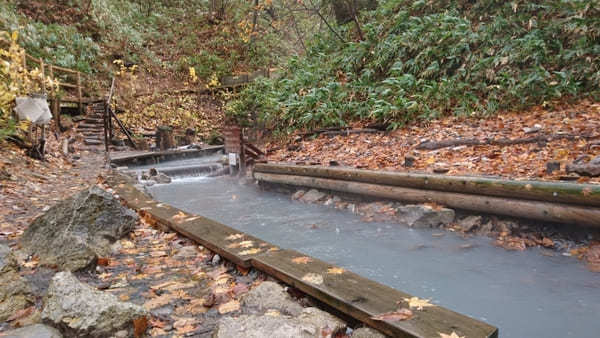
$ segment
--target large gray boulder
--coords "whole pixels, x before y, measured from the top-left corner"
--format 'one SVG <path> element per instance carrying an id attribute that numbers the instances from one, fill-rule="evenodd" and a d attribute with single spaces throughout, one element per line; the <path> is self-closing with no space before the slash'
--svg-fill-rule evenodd
<path id="1" fill-rule="evenodd" d="M 446 225 L 454 221 L 455 215 L 454 210 L 446 208 L 436 208 L 426 205 L 406 205 L 396 208 L 396 214 L 399 221 L 411 227 L 418 228 L 436 228 L 442 225 Z"/>
<path id="2" fill-rule="evenodd" d="M 58 328 L 67 336 L 107 337 L 116 332 L 126 329 L 131 337 L 133 333 L 133 321 L 147 315 L 147 311 L 143 308 L 132 303 L 119 301 L 117 297 L 109 293 L 105 293 L 82 283 L 71 272 L 60 272 L 53 277 L 46 296 L 42 313 L 42 320 Z"/>
<path id="3" fill-rule="evenodd" d="M 52 327 L 47 326 L 42 324 L 36 324 L 28 326 L 5 332 L 3 338 L 59 338 L 63 337 L 59 331 Z"/>
<path id="4" fill-rule="evenodd" d="M 269 281 L 264 281 L 261 284 L 249 291 L 242 301 L 243 306 L 259 310 L 260 311 L 264 311 L 273 309 L 287 315 L 297 316 L 301 313 L 303 308 L 295 301 L 291 297 L 284 289 L 284 288 L 277 283 Z"/>
<path id="5" fill-rule="evenodd" d="M 221 319 L 216 329 L 213 333 L 213 338 L 235 338 L 242 337 L 251 338 L 274 337 L 280 338 L 311 337 L 330 337 L 339 330 L 343 330 L 347 324 L 327 313 L 315 308 L 306 308 L 298 317 L 294 317 L 276 314 L 254 315 L 243 315 L 236 318 L 228 317 Z"/>
<path id="6" fill-rule="evenodd" d="M 109 255 L 111 244 L 132 230 L 137 220 L 137 215 L 132 211 L 124 207 L 109 193 L 93 185 L 91 188 L 63 201 L 49 209 L 46 213 L 34 220 L 22 236 L 21 245 L 28 254 L 37 255 L 42 265 L 56 266 L 62 270 L 75 271 L 94 267 L 98 257 Z"/>
<path id="7" fill-rule="evenodd" d="M 16 260 L 9 247 L 5 245 L 0 245 L 0 322 L 6 321 L 9 318 L 16 312 L 32 305 L 35 297 L 32 295 L 30 286 L 24 278 L 19 275 Z"/>

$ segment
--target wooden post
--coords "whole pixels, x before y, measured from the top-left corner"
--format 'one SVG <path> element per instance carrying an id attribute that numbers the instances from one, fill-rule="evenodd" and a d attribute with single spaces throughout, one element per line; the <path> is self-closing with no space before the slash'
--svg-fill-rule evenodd
<path id="1" fill-rule="evenodd" d="M 56 121 L 56 131 L 60 133 L 62 129 L 60 118 L 60 106 L 58 102 L 57 92 L 55 86 L 53 86 L 55 85 L 51 86 L 51 107 L 52 113 Z M 52 64 L 49 64 L 49 71 L 50 77 L 54 82 L 54 69 Z"/>
<path id="2" fill-rule="evenodd" d="M 45 67 L 44 62 L 42 58 L 40 58 L 39 61 L 41 70 L 41 74 L 42 78 L 41 85 L 42 94 L 46 94 L 46 90 L 45 75 Z"/>
<path id="3" fill-rule="evenodd" d="M 168 126 L 159 126 L 156 130 L 156 145 L 161 151 L 173 148 L 175 147 L 175 143 L 173 135 L 173 129 Z"/>
<path id="4" fill-rule="evenodd" d="M 79 113 L 82 114 L 83 114 L 82 92 L 81 78 L 81 74 L 78 70 L 77 75 L 77 87 L 78 95 L 79 109 Z"/>

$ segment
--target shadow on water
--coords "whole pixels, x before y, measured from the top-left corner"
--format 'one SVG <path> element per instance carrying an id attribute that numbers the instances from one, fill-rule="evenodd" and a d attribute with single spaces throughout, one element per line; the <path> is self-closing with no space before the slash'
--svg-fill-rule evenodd
<path id="1" fill-rule="evenodd" d="M 522 252 L 509 251 L 493 246 L 489 238 L 476 237 L 465 239 L 449 232 L 440 237 L 434 236 L 439 230 L 413 229 L 390 223 L 365 223 L 357 215 L 320 205 L 309 205 L 294 201 L 287 195 L 261 190 L 254 184 L 244 185 L 228 177 L 220 178 L 194 177 L 174 180 L 171 184 L 149 187 L 156 200 L 168 203 L 184 210 L 211 218 L 285 248 L 294 249 L 338 265 L 379 282 L 423 298 L 431 298 L 433 302 L 499 327 L 501 337 L 597 337 L 600 327 L 600 274 L 591 272 L 575 259 L 558 255 L 549 258 L 535 248 Z"/>

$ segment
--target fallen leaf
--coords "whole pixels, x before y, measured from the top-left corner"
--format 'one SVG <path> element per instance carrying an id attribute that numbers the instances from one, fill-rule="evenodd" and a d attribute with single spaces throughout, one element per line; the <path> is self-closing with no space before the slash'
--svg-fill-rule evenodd
<path id="1" fill-rule="evenodd" d="M 184 212 L 180 211 L 179 213 L 172 217 L 173 220 L 179 223 L 180 223 L 182 219 L 186 218 L 187 216 Z"/>
<path id="2" fill-rule="evenodd" d="M 160 307 L 170 303 L 170 301 L 176 298 L 174 294 L 168 293 L 166 293 L 158 297 L 152 299 L 144 303 L 143 306 L 146 310 L 152 310 L 152 309 Z"/>
<path id="3" fill-rule="evenodd" d="M 310 257 L 304 256 L 302 257 L 297 257 L 293 259 L 292 258 L 292 262 L 296 263 L 297 264 L 306 264 L 313 261 L 312 260 Z"/>
<path id="4" fill-rule="evenodd" d="M 345 269 L 338 267 L 332 267 L 328 269 L 328 274 L 332 274 L 336 275 L 343 274 L 345 271 Z"/>
<path id="5" fill-rule="evenodd" d="M 228 302 L 223 304 L 221 304 L 218 308 L 218 312 L 221 314 L 237 311 L 240 309 L 240 305 L 239 301 L 235 300 L 232 300 Z"/>
<path id="6" fill-rule="evenodd" d="M 398 311 L 386 313 L 371 317 L 371 318 L 375 320 L 386 321 L 401 321 L 409 319 L 413 317 L 413 314 L 411 310 L 404 308 L 402 308 L 398 310 Z"/>
<path id="7" fill-rule="evenodd" d="M 322 275 L 314 273 L 308 273 L 302 277 L 302 280 L 306 282 L 318 285 L 320 285 L 322 284 L 324 280 Z"/>
<path id="8" fill-rule="evenodd" d="M 436 306 L 432 304 L 431 305 L 430 300 L 425 299 L 421 299 L 417 297 L 413 297 L 409 298 L 403 298 L 404 301 L 408 303 L 410 309 L 411 308 L 415 308 L 418 310 L 423 310 L 424 307 L 427 307 Z"/>
<path id="9" fill-rule="evenodd" d="M 134 337 L 138 338 L 143 336 L 145 333 L 148 327 L 148 321 L 146 316 L 144 316 L 133 320 L 134 332 Z"/>
<path id="10" fill-rule="evenodd" d="M 440 337 L 441 338 L 467 338 L 464 336 L 459 336 L 454 331 L 450 334 L 439 333 Z"/>
<path id="11" fill-rule="evenodd" d="M 244 234 L 233 234 L 228 236 L 224 239 L 231 241 L 243 238 L 244 236 Z"/>
<path id="12" fill-rule="evenodd" d="M 29 316 L 35 310 L 35 306 L 31 306 L 24 309 L 16 311 L 16 312 L 5 321 L 9 322 L 13 321 Z"/>
<path id="13" fill-rule="evenodd" d="M 246 250 L 239 252 L 240 255 L 251 255 L 256 254 L 261 252 L 263 250 L 257 248 Z"/>

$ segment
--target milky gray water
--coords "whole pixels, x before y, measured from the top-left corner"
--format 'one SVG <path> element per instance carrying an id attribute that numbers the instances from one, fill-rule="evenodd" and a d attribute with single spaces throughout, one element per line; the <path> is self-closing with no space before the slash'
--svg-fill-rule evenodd
<path id="1" fill-rule="evenodd" d="M 294 249 L 340 266 L 374 280 L 422 298 L 430 298 L 433 302 L 458 312 L 487 322 L 498 327 L 501 337 L 522 338 L 545 337 L 600 337 L 600 273 L 590 272 L 576 259 L 559 255 L 548 257 L 535 248 L 522 252 L 509 251 L 493 246 L 490 239 L 480 237 L 465 239 L 448 231 L 443 237 L 433 237 L 440 230 L 414 229 L 389 223 L 365 223 L 357 215 L 320 205 L 309 205 L 291 200 L 289 195 L 263 191 L 255 185 L 243 185 L 229 178 L 196 178 L 175 179 L 171 184 L 153 186 L 149 189 L 156 199 L 184 210 L 211 218 L 285 248 Z M 474 245 L 469 249 L 460 249 L 466 242 Z"/>

